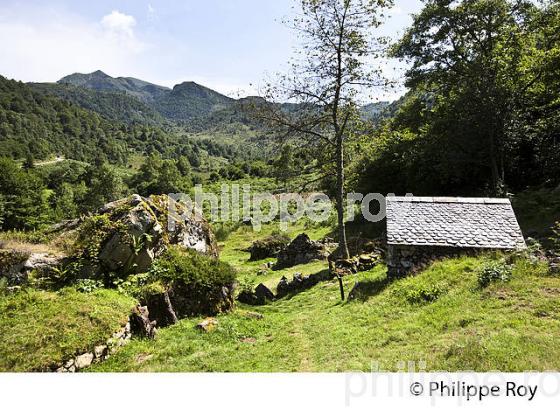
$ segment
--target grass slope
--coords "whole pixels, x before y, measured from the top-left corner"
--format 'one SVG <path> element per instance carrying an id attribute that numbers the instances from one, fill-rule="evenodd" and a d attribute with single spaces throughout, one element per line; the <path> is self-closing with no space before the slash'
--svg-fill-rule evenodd
<path id="1" fill-rule="evenodd" d="M 133 300 L 114 291 L 106 290 L 99 290 L 89 294 L 81 293 L 72 288 L 66 288 L 58 292 L 49 292 L 30 289 L 0 298 L 0 371 L 21 371 L 44 370 L 53 364 L 60 363 L 77 353 L 91 351 L 95 345 L 105 341 L 114 332 L 124 325 L 134 304 Z"/>
<path id="2" fill-rule="evenodd" d="M 394 282 L 387 281 L 385 266 L 344 279 L 347 291 L 357 281 L 363 282 L 368 290 L 360 299 L 350 302 L 340 303 L 337 282 L 324 282 L 309 290 L 262 307 L 239 306 L 233 313 L 220 316 L 218 329 L 210 333 L 203 333 L 193 328 L 200 318 L 180 321 L 177 325 L 160 330 L 156 341 L 135 340 L 103 364 L 92 367 L 91 371 L 135 371 L 298 372 L 337 371 L 402 370 L 409 360 L 416 362 L 416 370 L 489 371 L 560 370 L 560 342 L 557 336 L 560 331 L 560 278 L 547 276 L 545 266 L 531 264 L 523 259 L 516 262 L 510 282 L 493 284 L 484 290 L 478 289 L 477 272 L 488 258 L 465 257 L 436 263 L 418 276 Z M 255 233 L 242 228 L 232 234 L 223 245 L 222 257 L 252 275 L 251 269 L 262 263 L 247 263 L 247 254 L 241 251 L 255 238 Z M 272 273 L 256 279 L 272 286 L 282 274 L 291 277 L 292 272 L 315 273 L 327 267 L 323 261 Z M 410 295 L 437 287 L 438 299 L 430 303 L 417 303 Z M 248 312 L 260 312 L 265 318 L 257 319 Z M 271 233 L 265 231 L 257 235 L 261 237 Z"/>

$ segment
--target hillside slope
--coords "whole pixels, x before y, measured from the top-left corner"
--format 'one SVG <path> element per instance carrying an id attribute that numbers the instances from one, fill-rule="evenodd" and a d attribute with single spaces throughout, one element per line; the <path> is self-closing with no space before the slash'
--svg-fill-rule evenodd
<path id="1" fill-rule="evenodd" d="M 87 74 L 75 73 L 64 77 L 57 82 L 60 84 L 69 84 L 79 87 L 86 88 L 98 91 L 112 91 L 116 92 L 120 91 L 129 94 L 146 103 L 151 103 L 163 94 L 170 91 L 168 88 L 137 79 L 128 77 L 122 77 L 114 78 L 97 69 L 95 72 Z"/>
<path id="2" fill-rule="evenodd" d="M 200 332 L 194 328 L 201 318 L 180 321 L 177 325 L 161 330 L 156 341 L 134 341 L 106 362 L 91 371 L 183 371 L 258 372 L 398 371 L 409 361 L 414 362 L 416 371 L 489 371 L 560 370 L 560 344 L 556 341 L 560 328 L 560 277 L 548 275 L 546 265 L 533 264 L 522 257 L 515 262 L 510 282 L 495 283 L 483 289 L 479 287 L 477 277 L 483 265 L 497 256 L 488 255 L 482 258 L 465 257 L 436 263 L 417 276 L 393 282 L 387 280 L 385 266 L 381 265 L 372 270 L 344 279 L 347 292 L 356 282 L 360 282 L 363 290 L 354 301 L 341 303 L 336 280 L 323 282 L 308 290 L 261 307 L 239 305 L 234 313 L 218 317 L 219 327 L 211 333 Z M 254 238 L 255 234 L 243 234 L 243 228 L 224 243 L 221 255 L 250 278 L 263 262 L 247 262 L 248 256 L 240 250 L 245 248 L 245 239 Z M 325 262 L 313 262 L 255 278 L 273 289 L 283 275 L 289 278 L 297 271 L 306 276 L 328 268 Z M 261 320 L 250 311 L 263 314 Z"/>
<path id="3" fill-rule="evenodd" d="M 147 104 L 123 91 L 98 91 L 70 84 L 34 83 L 27 84 L 33 89 L 46 95 L 51 95 L 62 99 L 88 110 L 96 112 L 105 118 L 112 121 L 117 121 L 129 124 L 133 123 L 137 123 L 153 125 L 160 125 L 164 124 L 165 120 L 161 114 Z"/>

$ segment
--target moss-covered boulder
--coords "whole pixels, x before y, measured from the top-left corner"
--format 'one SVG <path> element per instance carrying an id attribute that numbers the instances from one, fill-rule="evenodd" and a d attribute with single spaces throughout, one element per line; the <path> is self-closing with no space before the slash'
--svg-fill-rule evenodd
<path id="1" fill-rule="evenodd" d="M 217 259 L 175 245 L 169 247 L 155 262 L 148 273 L 130 275 L 120 286 L 122 291 L 139 300 L 141 304 L 147 306 L 150 320 L 156 321 L 158 327 L 175 324 L 180 318 L 205 315 L 212 316 L 229 311 L 234 307 L 234 294 L 236 279 L 236 271 L 231 265 Z"/>
<path id="2" fill-rule="evenodd" d="M 250 261 L 255 261 L 277 256 L 279 252 L 285 249 L 290 242 L 290 238 L 284 234 L 275 234 L 261 240 L 254 241 L 248 249 L 247 249 L 250 253 Z"/>
<path id="3" fill-rule="evenodd" d="M 82 273 L 86 276 L 95 276 L 95 272 L 111 272 L 136 273 L 147 272 L 155 258 L 162 254 L 169 245 L 174 245 L 195 250 L 212 257 L 218 257 L 217 244 L 208 223 L 203 219 L 193 217 L 185 206 L 164 195 L 145 198 L 138 195 L 133 196 L 107 204 L 100 209 L 96 214 L 85 219 L 77 228 L 78 235 L 74 248 L 75 257 L 80 260 Z"/>

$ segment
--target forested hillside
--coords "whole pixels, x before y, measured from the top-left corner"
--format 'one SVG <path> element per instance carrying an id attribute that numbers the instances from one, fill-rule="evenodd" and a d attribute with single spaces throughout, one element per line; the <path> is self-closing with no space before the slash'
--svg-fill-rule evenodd
<path id="1" fill-rule="evenodd" d="M 37 83 L 29 83 L 28 85 L 34 90 L 42 93 L 46 95 L 51 95 L 67 101 L 86 109 L 100 114 L 104 118 L 129 124 L 135 123 L 139 124 L 156 125 L 162 125 L 166 122 L 163 116 L 153 108 L 147 104 L 132 96 L 123 91 L 107 91 L 101 92 L 82 87 L 69 84 Z"/>
<path id="2" fill-rule="evenodd" d="M 546 7 L 539 7 L 530 2 L 489 1 L 463 1 L 456 7 L 450 2 L 432 1 L 414 18 L 414 23 L 391 51 L 393 56 L 409 61 L 412 65 L 406 76 L 406 83 L 410 89 L 395 116 L 391 119 L 363 145 L 367 153 L 360 167 L 361 189 L 373 192 L 411 192 L 415 194 L 483 194 L 498 195 L 545 183 L 556 187 L 560 181 L 560 3 L 548 2 Z"/>

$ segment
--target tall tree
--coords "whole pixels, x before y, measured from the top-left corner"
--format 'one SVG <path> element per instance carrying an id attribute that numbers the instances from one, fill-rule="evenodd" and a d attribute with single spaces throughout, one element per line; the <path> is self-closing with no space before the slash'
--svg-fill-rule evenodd
<path id="1" fill-rule="evenodd" d="M 506 151 L 509 143 L 510 129 L 513 125 L 513 114 L 522 75 L 520 68 L 525 40 L 529 26 L 530 17 L 535 10 L 534 4 L 528 0 L 425 0 L 425 8 L 414 18 L 414 22 L 394 49 L 394 56 L 404 58 L 413 62 L 408 74 L 407 86 L 432 90 L 446 101 L 449 109 L 454 103 L 454 108 L 446 111 L 454 116 L 453 124 L 462 123 L 458 132 L 463 135 L 455 141 L 457 150 L 476 145 L 482 146 L 484 160 L 489 171 L 490 189 L 494 194 L 502 193 L 504 179 Z"/>
<path id="2" fill-rule="evenodd" d="M 275 104 L 259 103 L 257 112 L 260 119 L 266 121 L 280 132 L 283 141 L 315 147 L 318 156 L 336 162 L 336 200 L 339 247 L 339 257 L 349 258 L 346 236 L 344 209 L 345 177 L 345 143 L 359 132 L 361 121 L 358 109 L 360 100 L 371 88 L 383 85 L 379 69 L 374 64 L 375 58 L 380 56 L 383 46 L 383 40 L 373 36 L 374 29 L 382 24 L 384 11 L 393 4 L 392 0 L 301 0 L 301 13 L 293 19 L 293 28 L 300 34 L 302 45 L 299 55 L 292 61 L 290 74 L 281 75 L 277 84 L 269 84 L 263 95 L 267 101 L 281 103 L 289 102 L 297 104 L 297 110 L 292 104 Z"/>

